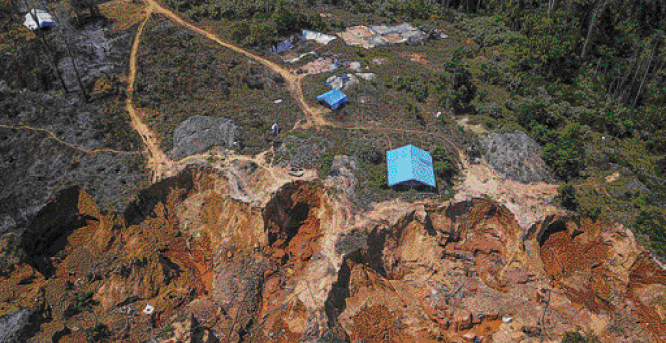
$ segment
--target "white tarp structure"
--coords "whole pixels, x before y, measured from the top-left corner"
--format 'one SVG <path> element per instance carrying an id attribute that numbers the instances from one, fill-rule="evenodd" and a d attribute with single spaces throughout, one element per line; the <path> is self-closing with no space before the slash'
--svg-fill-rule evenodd
<path id="1" fill-rule="evenodd" d="M 321 44 L 327 45 L 328 43 L 336 38 L 335 36 L 323 34 L 321 33 L 308 30 L 303 30 L 302 34 L 298 37 L 301 39 L 306 40 L 314 40 Z"/>
<path id="2" fill-rule="evenodd" d="M 54 18 L 48 13 L 44 11 L 37 9 L 33 9 L 25 15 L 25 20 L 23 25 L 29 29 L 33 31 L 39 28 L 52 27 L 56 26 Z M 38 18 L 36 23 L 34 17 Z"/>

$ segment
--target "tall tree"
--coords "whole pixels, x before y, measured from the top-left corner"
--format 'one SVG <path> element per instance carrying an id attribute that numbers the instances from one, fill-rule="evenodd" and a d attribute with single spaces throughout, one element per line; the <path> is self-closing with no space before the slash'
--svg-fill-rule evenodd
<path id="1" fill-rule="evenodd" d="M 653 49 L 650 60 L 644 74 L 640 85 L 633 103 L 633 106 L 635 106 L 639 98 L 642 89 L 654 58 L 657 54 L 660 49 L 663 42 L 663 31 L 660 30 L 655 33 L 654 39 L 655 41 Z"/>
<path id="2" fill-rule="evenodd" d="M 589 43 L 591 37 L 599 14 L 603 9 L 608 1 L 609 0 L 601 0 L 597 2 L 597 6 L 595 8 L 592 18 L 588 27 L 588 31 L 586 37 L 585 42 L 583 46 L 581 54 L 581 58 L 585 57 Z"/>

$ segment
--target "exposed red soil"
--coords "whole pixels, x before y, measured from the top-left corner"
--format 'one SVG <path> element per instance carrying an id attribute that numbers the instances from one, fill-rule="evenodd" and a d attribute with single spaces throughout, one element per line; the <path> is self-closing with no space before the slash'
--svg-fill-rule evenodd
<path id="1" fill-rule="evenodd" d="M 351 336 L 352 341 L 361 340 L 368 343 L 382 343 L 389 342 L 393 343 L 408 342 L 407 337 L 401 333 L 400 325 L 395 315 L 384 306 L 367 307 L 360 311 L 357 315 L 353 317 L 354 323 Z"/>

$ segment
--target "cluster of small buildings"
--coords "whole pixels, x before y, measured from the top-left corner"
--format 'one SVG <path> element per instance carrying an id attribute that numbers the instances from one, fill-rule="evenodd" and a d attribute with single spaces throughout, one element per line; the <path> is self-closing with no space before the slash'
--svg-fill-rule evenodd
<path id="1" fill-rule="evenodd" d="M 432 156 L 426 151 L 412 145 L 408 145 L 386 152 L 388 186 L 397 189 L 435 189 L 436 185 Z M 336 35 L 347 44 L 353 46 L 360 46 L 366 49 L 392 44 L 420 42 L 428 38 L 427 34 L 408 23 L 404 23 L 394 26 L 380 25 L 358 26 L 350 27 Z M 311 51 L 295 54 L 292 49 L 297 42 L 302 41 L 313 40 L 322 45 L 326 45 L 338 37 L 326 35 L 308 30 L 304 30 L 302 34 L 297 37 L 291 37 L 285 41 L 271 48 L 271 52 L 281 55 L 286 63 L 296 63 L 309 54 L 318 58 L 301 68 L 301 73 L 315 74 L 325 72 L 331 72 L 338 68 L 338 60 L 328 57 L 318 57 L 316 51 Z M 334 110 L 339 108 L 348 101 L 347 96 L 342 91 L 358 83 L 358 79 L 352 74 L 344 74 L 332 75 L 324 83 L 332 89 L 320 95 L 315 98 Z M 377 76 L 371 73 L 360 73 L 360 64 L 353 62 L 349 66 L 359 77 L 370 80 Z"/>

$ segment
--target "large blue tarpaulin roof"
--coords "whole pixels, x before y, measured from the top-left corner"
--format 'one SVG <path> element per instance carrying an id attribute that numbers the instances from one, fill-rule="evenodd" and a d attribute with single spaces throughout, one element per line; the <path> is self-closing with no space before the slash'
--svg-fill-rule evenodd
<path id="1" fill-rule="evenodd" d="M 436 187 L 435 179 L 434 175 L 432 158 L 429 153 L 412 145 L 408 145 L 397 149 L 386 151 L 387 161 L 388 181 L 389 187 L 406 182 L 411 182 L 415 181 L 429 186 Z"/>
<path id="2" fill-rule="evenodd" d="M 347 102 L 347 97 L 342 91 L 338 90 L 332 90 L 316 97 L 317 100 L 321 101 L 325 101 L 332 109 L 336 109 L 342 104 Z"/>

